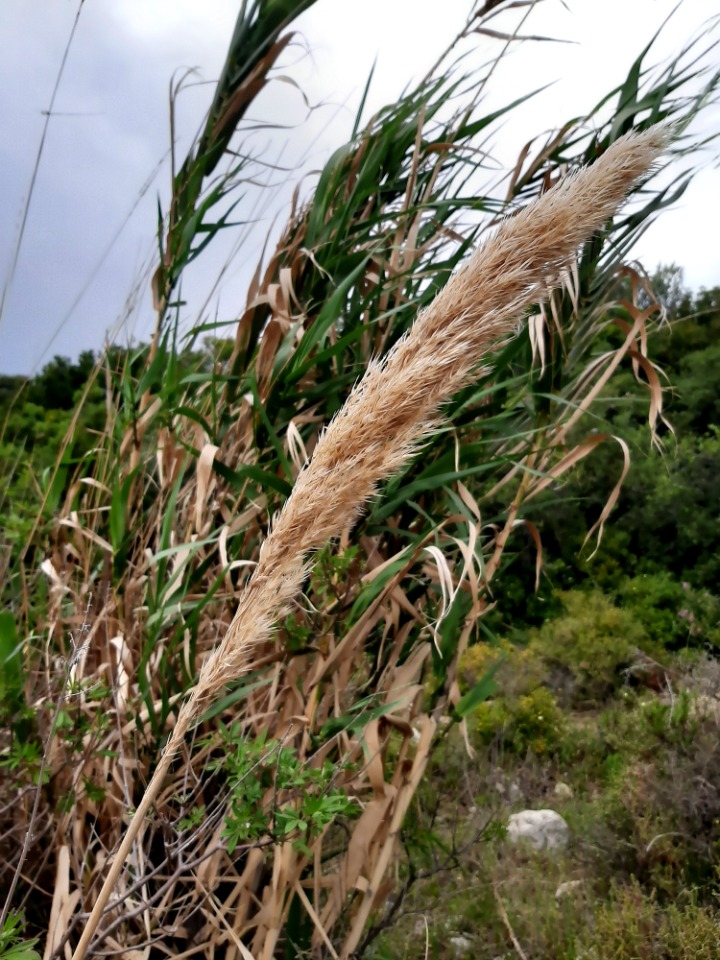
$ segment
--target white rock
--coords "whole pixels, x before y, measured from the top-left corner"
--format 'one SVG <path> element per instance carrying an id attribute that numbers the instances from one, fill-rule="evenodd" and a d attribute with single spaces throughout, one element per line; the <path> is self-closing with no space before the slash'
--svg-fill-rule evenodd
<path id="1" fill-rule="evenodd" d="M 511 804 L 517 803 L 522 797 L 522 793 L 518 785 L 513 781 L 508 782 L 498 779 L 495 783 L 495 790 L 500 796 Z"/>
<path id="2" fill-rule="evenodd" d="M 451 936 L 449 941 L 455 950 L 455 956 L 459 958 L 469 955 L 469 951 L 473 948 L 473 940 L 461 935 Z"/>
<path id="3" fill-rule="evenodd" d="M 554 789 L 554 793 L 557 798 L 561 800 L 568 800 L 573 799 L 574 793 L 571 787 L 567 784 L 563 782 L 556 782 Z"/>
<path id="4" fill-rule="evenodd" d="M 508 798 L 512 804 L 517 803 L 522 797 L 522 792 L 520 788 L 516 782 L 510 782 L 508 789 Z"/>
<path id="5" fill-rule="evenodd" d="M 572 880 L 561 883 L 556 890 L 555 894 L 555 898 L 559 900 L 566 896 L 575 892 L 584 885 L 584 880 Z"/>
<path id="6" fill-rule="evenodd" d="M 553 810 L 545 809 L 543 810 L 526 810 L 510 816 L 508 823 L 508 839 L 515 845 L 525 842 L 538 850 L 563 850 L 569 842 L 569 828 L 563 817 Z"/>

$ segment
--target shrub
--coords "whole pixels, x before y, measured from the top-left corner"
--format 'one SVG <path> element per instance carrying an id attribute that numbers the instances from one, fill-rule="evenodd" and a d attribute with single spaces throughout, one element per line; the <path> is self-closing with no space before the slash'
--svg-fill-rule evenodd
<path id="1" fill-rule="evenodd" d="M 553 682 L 569 704 L 578 706 L 605 700 L 622 683 L 621 670 L 632 663 L 638 649 L 648 647 L 648 637 L 642 625 L 632 613 L 616 606 L 601 592 L 568 591 L 561 596 L 567 613 L 531 632 L 531 650 L 543 658 L 554 671 Z"/>
<path id="2" fill-rule="evenodd" d="M 718 744 L 716 717 L 699 714 L 695 700 L 683 693 L 671 705 L 649 695 L 628 710 L 617 707 L 604 712 L 590 728 L 564 736 L 558 758 L 569 767 L 567 779 L 583 797 L 583 802 L 569 813 L 575 835 L 582 837 L 582 845 L 604 875 L 637 876 L 644 886 L 672 899 L 693 885 L 712 894 L 720 842 L 720 796 L 716 787 L 720 773 L 720 748 Z"/>
<path id="3" fill-rule="evenodd" d="M 541 685 L 547 676 L 547 669 L 538 655 L 530 648 L 516 645 L 505 638 L 495 644 L 479 643 L 468 648 L 459 660 L 458 679 L 462 692 L 470 689 L 501 660 L 494 674 L 499 690 L 499 696 L 480 705 L 477 711 L 475 730 L 484 744 L 496 743 L 518 755 L 523 755 L 530 751 L 540 756 L 553 752 L 559 743 L 564 726 L 564 717 L 551 691 Z"/>
<path id="4" fill-rule="evenodd" d="M 677 649 L 687 646 L 711 645 L 720 647 L 720 602 L 707 591 L 694 589 L 689 582 L 680 580 L 666 571 L 624 579 L 618 590 L 618 602 L 642 625 L 651 641 L 667 649 Z"/>
<path id="5" fill-rule="evenodd" d="M 583 938 L 584 949 L 576 954 L 590 960 L 604 960 L 611 957 L 615 960 L 720 960 L 720 943 L 717 920 L 712 910 L 699 907 L 693 903 L 683 906 L 672 905 L 663 909 L 653 897 L 644 893 L 634 881 L 627 887 L 614 889 L 611 899 L 597 911 L 592 931 Z"/>
<path id="6" fill-rule="evenodd" d="M 565 728 L 565 718 L 552 693 L 547 688 L 541 687 L 517 699 L 502 698 L 482 704 L 478 711 L 476 729 L 483 742 L 489 743 L 497 739 L 507 749 L 521 756 L 530 751 L 541 757 L 552 753 L 559 747 Z"/>
<path id="7" fill-rule="evenodd" d="M 462 693 L 467 692 L 501 660 L 493 676 L 502 695 L 509 698 L 516 698 L 529 693 L 543 683 L 547 676 L 547 669 L 535 652 L 528 647 L 514 644 L 507 639 L 502 639 L 495 643 L 480 642 L 469 647 L 460 658 L 458 666 L 458 680 Z"/>

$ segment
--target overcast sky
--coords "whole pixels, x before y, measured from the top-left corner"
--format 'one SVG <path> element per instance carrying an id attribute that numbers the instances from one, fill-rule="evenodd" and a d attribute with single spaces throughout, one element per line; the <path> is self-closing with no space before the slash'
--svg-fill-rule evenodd
<path id="1" fill-rule="evenodd" d="M 192 67 L 198 82 L 180 98 L 178 155 L 182 157 L 211 97 L 238 11 L 240 0 L 85 0 L 48 130 L 16 269 L 0 327 L 0 373 L 32 373 L 57 352 L 74 357 L 82 348 L 99 348 L 108 335 L 121 339 L 147 337 L 154 320 L 144 274 L 152 266 L 157 197 L 168 199 L 168 87 L 175 72 Z M 302 97 L 287 83 L 272 84 L 253 112 L 294 124 L 286 157 L 295 161 L 305 151 L 313 168 L 347 136 L 366 77 L 375 57 L 378 63 L 368 110 L 395 99 L 406 84 L 422 75 L 467 18 L 472 0 L 320 0 L 296 23 L 304 44 L 289 51 L 285 72 L 298 81 L 311 104 L 325 104 L 308 116 Z M 544 0 L 535 7 L 523 30 L 574 41 L 565 45 L 523 44 L 500 65 L 487 100 L 488 110 L 552 80 L 553 86 L 496 133 L 493 152 L 503 164 L 512 164 L 522 143 L 570 117 L 584 113 L 625 76 L 629 65 L 675 5 L 677 0 Z M 51 94 L 78 8 L 78 0 L 0 0 L 0 117 L 3 133 L 0 143 L 0 278 L 4 286 L 14 259 L 20 224 Z M 711 167 L 700 175 L 680 203 L 644 236 L 636 252 L 648 269 L 672 261 L 682 264 L 691 287 L 720 285 L 720 257 L 716 226 L 720 221 L 720 170 Z M 291 179 L 274 208 L 255 210 L 260 221 L 210 308 L 228 319 L 242 310 L 242 289 L 279 203 L 284 203 Z M 651 63 L 676 51 L 717 10 L 716 0 L 684 0 L 659 41 Z M 477 65 L 498 49 L 489 39 L 477 37 Z M 714 106 L 703 123 L 708 133 L 720 129 L 720 111 Z M 210 253 L 204 267 L 206 289 L 218 274 Z M 270 152 L 280 149 L 280 135 L 263 134 Z"/>

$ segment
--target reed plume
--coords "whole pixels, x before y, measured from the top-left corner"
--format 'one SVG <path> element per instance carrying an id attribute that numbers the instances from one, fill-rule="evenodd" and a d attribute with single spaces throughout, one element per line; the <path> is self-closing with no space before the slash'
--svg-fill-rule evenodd
<path id="1" fill-rule="evenodd" d="M 308 568 L 308 554 L 352 523 L 381 481 L 398 472 L 414 453 L 422 439 L 439 423 L 442 404 L 468 382 L 496 343 L 514 332 L 518 318 L 531 305 L 545 300 L 575 256 L 579 245 L 607 222 L 632 187 L 646 175 L 668 141 L 668 131 L 657 127 L 618 139 L 595 164 L 566 177 L 557 186 L 502 223 L 420 315 L 410 330 L 383 359 L 375 359 L 318 441 L 312 458 L 298 477 L 293 490 L 260 551 L 259 562 L 240 599 L 238 609 L 226 635 L 203 665 L 196 687 L 183 705 L 159 764 L 121 844 L 72 960 L 82 960 L 131 846 L 188 729 L 225 684 L 238 678 L 251 665 L 253 648 L 270 636 L 273 626 L 299 592 Z"/>
<path id="2" fill-rule="evenodd" d="M 513 331 L 519 315 L 532 304 L 544 300 L 581 243 L 610 218 L 628 191 L 648 170 L 667 141 L 667 133 L 657 126 L 642 134 L 623 137 L 608 149 L 601 161 L 570 176 L 501 225 L 493 237 L 483 244 L 420 315 L 410 330 L 383 359 L 375 360 L 320 438 L 312 458 L 297 479 L 292 492 L 261 549 L 259 563 L 243 595 L 227 635 L 204 665 L 192 699 L 199 704 L 245 670 L 254 643 L 266 639 L 273 623 L 298 593 L 306 572 L 308 551 L 318 548 L 353 522 L 380 482 L 398 472 L 413 454 L 422 438 L 437 424 L 441 405 L 469 381 L 494 344 Z"/>

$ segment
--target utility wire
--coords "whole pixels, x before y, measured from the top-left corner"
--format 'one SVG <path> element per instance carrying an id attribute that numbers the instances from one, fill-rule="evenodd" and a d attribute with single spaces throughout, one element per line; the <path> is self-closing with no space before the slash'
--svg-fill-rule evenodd
<path id="1" fill-rule="evenodd" d="M 63 55 L 51 96 L 50 103 L 47 111 L 43 111 L 45 118 L 43 129 L 34 165 L 27 197 L 25 203 L 18 236 L 12 263 L 3 288 L 2 296 L 0 300 L 0 324 L 4 316 L 5 305 L 9 296 L 16 273 L 32 200 L 49 126 L 50 120 L 53 115 L 53 109 L 80 17 L 85 0 L 80 0 L 73 24 Z"/>

